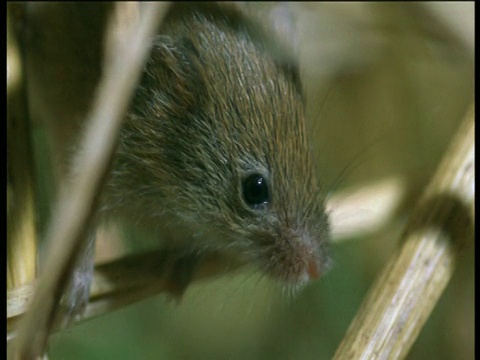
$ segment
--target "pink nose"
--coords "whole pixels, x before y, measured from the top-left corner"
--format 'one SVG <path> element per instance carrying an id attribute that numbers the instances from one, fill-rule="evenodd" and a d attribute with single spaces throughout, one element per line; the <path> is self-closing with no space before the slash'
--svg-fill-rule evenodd
<path id="1" fill-rule="evenodd" d="M 314 260 L 310 260 L 308 264 L 307 271 L 307 272 L 311 279 L 315 279 L 319 277 L 320 275 L 319 269 L 318 266 Z"/>

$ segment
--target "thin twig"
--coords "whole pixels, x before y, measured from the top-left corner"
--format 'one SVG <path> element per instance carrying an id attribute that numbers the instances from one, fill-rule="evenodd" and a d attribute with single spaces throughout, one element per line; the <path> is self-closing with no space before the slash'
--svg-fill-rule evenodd
<path id="1" fill-rule="evenodd" d="M 22 50 L 19 44 L 21 37 L 23 6 L 19 4 L 8 4 L 7 29 L 7 144 L 8 157 L 7 164 L 7 290 L 24 289 L 36 279 L 36 226 L 35 199 L 32 148 L 27 107 Z"/>
<path id="2" fill-rule="evenodd" d="M 354 237 L 356 238 L 377 232 L 385 226 L 393 217 L 407 193 L 407 186 L 406 179 L 399 177 L 391 177 L 371 183 L 366 186 L 349 189 L 337 193 L 327 201 L 327 210 L 329 214 L 331 225 L 333 242 L 339 242 Z"/>
<path id="3" fill-rule="evenodd" d="M 164 263 L 168 258 L 162 249 L 143 254 L 126 256 L 108 263 L 97 265 L 95 269 L 90 299 L 83 317 L 79 322 L 99 316 L 164 292 L 168 292 L 167 273 L 168 267 Z M 358 189 L 351 189 L 346 192 L 348 196 L 341 193 L 330 197 L 328 206 L 332 220 L 333 241 L 337 242 L 352 234 L 371 233 L 379 230 L 392 215 L 404 197 L 404 185 L 400 178 L 389 178 Z M 240 265 L 231 259 L 213 254 L 208 254 L 197 266 L 193 275 L 192 282 L 227 273 Z M 9 299 L 12 298 L 12 303 L 8 307 L 8 313 L 15 311 L 14 316 L 25 312 L 28 296 L 8 293 Z M 9 323 L 8 337 L 13 338 L 16 319 Z M 360 211 L 362 216 L 355 216 Z"/>
<path id="4" fill-rule="evenodd" d="M 402 240 L 402 247 L 389 263 L 372 287 L 347 332 L 335 355 L 334 359 L 391 359 L 404 358 L 407 354 L 447 284 L 455 267 L 455 261 L 459 250 L 473 238 L 474 216 L 474 111 L 472 107 L 458 131 L 432 181 L 417 205 Z"/>
<path id="5" fill-rule="evenodd" d="M 154 34 L 160 20 L 165 12 L 167 4 L 148 4 L 144 20 L 127 35 L 122 47 L 119 42 L 106 45 L 115 46 L 113 50 L 107 47 L 111 54 L 116 53 L 115 63 L 105 65 L 106 73 L 99 87 L 99 94 L 86 130 L 83 150 L 78 159 L 77 164 L 82 171 L 78 172 L 78 178 L 62 195 L 60 201 L 53 214 L 51 226 L 46 234 L 51 244 L 43 275 L 39 280 L 31 306 L 20 325 L 19 334 L 15 344 L 15 357 L 31 359 L 43 354 L 52 322 L 53 315 L 59 299 L 58 291 L 63 289 L 72 266 L 76 252 L 85 240 L 86 231 L 93 215 L 99 193 L 107 175 L 123 119 L 135 87 L 140 77 L 142 66 L 148 54 L 149 40 Z"/>

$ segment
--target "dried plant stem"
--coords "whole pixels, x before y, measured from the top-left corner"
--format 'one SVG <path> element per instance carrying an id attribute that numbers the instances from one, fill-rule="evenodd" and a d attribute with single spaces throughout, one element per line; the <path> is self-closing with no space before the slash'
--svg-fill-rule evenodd
<path id="1" fill-rule="evenodd" d="M 168 275 L 172 257 L 163 250 L 139 255 L 134 255 L 110 263 L 97 266 L 95 270 L 95 277 L 92 287 L 92 295 L 84 316 L 83 320 L 95 317 L 161 293 L 171 293 Z M 196 267 L 191 280 L 193 282 L 212 277 L 222 275 L 236 268 L 240 265 L 236 260 L 216 253 L 210 253 L 204 255 Z"/>
<path id="2" fill-rule="evenodd" d="M 452 275 L 458 250 L 473 238 L 474 192 L 474 111 L 472 107 L 453 140 L 431 183 L 420 200 L 403 237 L 401 249 L 388 264 L 372 287 L 347 332 L 335 355 L 334 359 L 391 359 L 404 358 L 407 354 Z"/>
<path id="3" fill-rule="evenodd" d="M 98 316 L 158 294 L 169 291 L 167 280 L 168 267 L 163 263 L 169 259 L 163 251 L 159 250 L 144 254 L 126 257 L 110 263 L 100 265 L 96 267 L 91 293 L 91 298 L 82 321 L 93 317 Z M 373 186 L 359 189 L 350 197 L 349 201 L 338 201 L 333 198 L 335 210 L 341 213 L 348 213 L 350 209 L 368 194 L 370 200 L 366 206 L 383 209 L 385 212 L 377 211 L 372 215 L 378 221 L 371 221 L 369 230 L 374 231 L 384 219 L 384 214 L 392 211 L 402 198 L 403 190 L 398 179 L 389 179 Z M 210 277 L 221 275 L 237 268 L 241 265 L 233 259 L 215 254 L 210 254 L 204 257 L 194 272 L 192 282 Z M 347 222 L 339 221 L 334 227 L 339 234 L 353 232 L 355 226 L 361 226 L 361 231 L 366 231 L 365 226 L 359 224 L 359 222 L 346 224 L 347 229 L 341 226 Z M 372 204 L 372 188 L 381 189 L 376 194 L 379 200 L 377 204 Z M 383 206 L 386 201 L 387 207 Z"/>
<path id="4" fill-rule="evenodd" d="M 107 175 L 123 118 L 140 75 L 143 64 L 148 54 L 149 44 L 148 39 L 152 37 L 166 8 L 167 3 L 155 4 L 151 3 L 145 11 L 145 19 L 137 27 L 133 27 L 123 42 L 107 43 L 107 51 L 117 54 L 115 63 L 105 65 L 107 70 L 104 78 L 100 84 L 98 98 L 95 104 L 86 130 L 83 151 L 77 161 L 80 171 L 75 183 L 62 194 L 58 207 L 54 211 L 51 226 L 46 234 L 51 242 L 44 272 L 45 276 L 41 276 L 30 308 L 21 323 L 14 350 L 16 357 L 30 359 L 43 354 L 52 324 L 53 315 L 59 299 L 58 291 L 64 288 L 74 260 L 75 254 L 85 240 L 86 230 L 94 212 L 100 190 Z"/>
<path id="5" fill-rule="evenodd" d="M 27 107 L 23 66 L 21 51 L 18 40 L 21 36 L 21 21 L 23 6 L 18 4 L 8 4 L 7 29 L 7 148 L 8 153 L 7 166 L 7 286 L 8 316 L 12 317 L 22 312 L 26 301 L 33 291 L 33 285 L 36 275 L 36 257 L 37 247 L 36 236 L 35 199 L 32 148 Z"/>
<path id="6" fill-rule="evenodd" d="M 84 315 L 79 321 L 87 320 L 107 313 L 164 292 L 168 292 L 167 275 L 168 266 L 163 262 L 168 260 L 167 254 L 162 249 L 138 255 L 131 255 L 108 263 L 96 265 L 91 291 L 90 300 Z M 332 214 L 332 225 L 334 236 L 333 241 L 341 241 L 343 236 L 347 234 L 378 231 L 395 210 L 403 197 L 405 190 L 401 179 L 395 178 L 389 178 L 362 188 L 348 191 L 348 199 L 342 194 L 332 197 L 329 204 Z M 192 282 L 223 274 L 236 268 L 240 265 L 231 259 L 213 254 L 209 254 L 198 264 L 193 275 Z M 26 305 L 29 294 L 23 294 L 15 307 L 18 313 L 23 313 L 26 309 Z M 352 215 L 353 209 L 372 209 L 359 218 Z M 11 325 L 8 332 L 9 338 L 13 337 L 15 325 Z M 353 221 L 345 220 L 354 217 Z M 367 216 L 369 221 L 364 221 Z"/>
<path id="7" fill-rule="evenodd" d="M 361 187 L 351 189 L 347 189 L 337 193 L 328 199 L 327 204 L 327 210 L 329 214 L 332 231 L 332 242 L 339 242 L 354 237 L 356 238 L 377 232 L 389 222 L 394 216 L 407 194 L 407 187 L 406 180 L 400 177 L 388 177 Z"/>

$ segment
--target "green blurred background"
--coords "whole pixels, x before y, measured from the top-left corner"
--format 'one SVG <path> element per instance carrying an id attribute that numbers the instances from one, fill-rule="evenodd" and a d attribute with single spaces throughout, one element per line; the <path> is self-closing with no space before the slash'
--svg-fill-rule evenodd
<path id="1" fill-rule="evenodd" d="M 319 175 L 328 190 L 347 190 L 347 194 L 360 187 L 388 177 L 400 178 L 408 190 L 408 197 L 390 221 L 372 234 L 342 240 L 334 244 L 334 267 L 329 274 L 292 298 L 263 279 L 251 269 L 195 284 L 188 289 L 179 306 L 164 297 L 158 296 L 121 310 L 83 323 L 51 337 L 49 359 L 330 359 L 337 348 L 370 285 L 398 245 L 399 235 L 418 196 L 432 175 L 450 140 L 473 98 L 474 80 L 473 45 L 467 35 L 473 16 L 473 5 L 447 9 L 446 15 L 432 5 L 413 3 L 321 3 L 300 3 L 293 6 L 298 19 L 300 44 L 299 54 L 308 102 L 308 111 L 318 162 Z M 474 247 L 460 254 L 457 270 L 409 354 L 408 359 L 472 359 L 474 352 Z M 48 149 L 44 128 L 38 123 L 34 130 L 39 180 L 42 225 L 48 220 L 51 176 L 47 159 Z M 130 228 L 125 237 L 125 250 L 140 251 L 155 246 L 153 239 L 140 240 Z M 260 11 L 268 11 L 269 4 L 252 4 Z M 340 185 L 332 189 L 340 177 Z"/>

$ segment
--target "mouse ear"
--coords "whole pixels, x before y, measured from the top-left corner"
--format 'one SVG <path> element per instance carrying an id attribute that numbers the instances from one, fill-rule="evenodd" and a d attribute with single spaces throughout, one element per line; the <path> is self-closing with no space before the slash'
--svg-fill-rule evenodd
<path id="1" fill-rule="evenodd" d="M 143 108 L 147 105 L 151 108 L 161 106 L 162 111 L 167 111 L 174 115 L 180 115 L 188 111 L 192 112 L 198 109 L 203 98 L 204 90 L 204 85 L 202 69 L 199 62 L 198 56 L 198 52 L 193 43 L 187 38 L 174 39 L 168 36 L 160 35 L 155 37 L 152 47 L 149 59 L 144 70 L 137 96 L 135 98 L 135 104 L 137 109 Z M 145 105 L 145 101 L 150 103 Z"/>
<path id="2" fill-rule="evenodd" d="M 254 2 L 238 2 L 237 5 L 246 15 L 254 19 L 267 28 L 267 30 L 273 31 L 277 39 L 293 53 L 297 53 L 299 46 L 299 31 L 295 14 L 293 9 L 290 3 L 278 2 L 264 2 L 260 3 Z"/>

